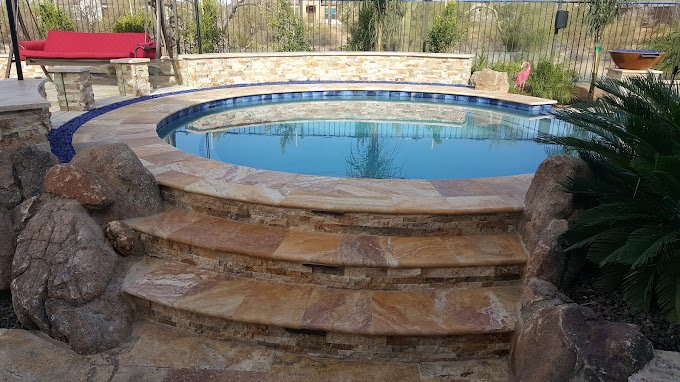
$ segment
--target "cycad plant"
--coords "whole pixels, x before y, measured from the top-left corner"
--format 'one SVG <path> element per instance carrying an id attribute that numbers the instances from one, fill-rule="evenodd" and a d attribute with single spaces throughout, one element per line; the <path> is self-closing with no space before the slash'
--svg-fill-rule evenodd
<path id="1" fill-rule="evenodd" d="M 571 250 L 586 248 L 589 260 L 600 265 L 599 285 L 611 289 L 621 287 L 626 302 L 633 311 L 658 309 L 670 319 L 680 322 L 680 96 L 659 80 L 651 76 L 631 78 L 623 81 L 608 79 L 600 79 L 595 85 L 607 93 L 592 104 L 577 106 L 572 109 L 559 110 L 554 113 L 557 117 L 585 131 L 585 138 L 571 137 L 541 136 L 539 142 L 558 144 L 575 151 L 590 165 L 593 172 L 593 177 L 571 179 L 567 187 L 570 192 L 591 202 L 594 207 L 587 210 L 569 229 L 563 237 Z"/>

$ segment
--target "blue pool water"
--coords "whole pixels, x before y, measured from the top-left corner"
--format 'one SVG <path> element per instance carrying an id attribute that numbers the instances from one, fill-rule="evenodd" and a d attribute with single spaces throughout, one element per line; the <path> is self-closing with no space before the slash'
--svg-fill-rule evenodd
<path id="1" fill-rule="evenodd" d="M 558 148 L 535 143 L 532 139 L 540 133 L 570 134 L 572 130 L 568 125 L 539 113 L 532 114 L 511 108 L 468 102 L 431 99 L 382 99 L 374 97 L 321 99 L 317 100 L 291 97 L 274 100 L 242 100 L 189 115 L 163 125 L 158 134 L 167 142 L 186 152 L 224 162 L 261 169 L 303 174 L 344 177 L 431 179 L 471 178 L 512 175 L 534 172 L 539 164 L 550 155 L 559 152 Z"/>

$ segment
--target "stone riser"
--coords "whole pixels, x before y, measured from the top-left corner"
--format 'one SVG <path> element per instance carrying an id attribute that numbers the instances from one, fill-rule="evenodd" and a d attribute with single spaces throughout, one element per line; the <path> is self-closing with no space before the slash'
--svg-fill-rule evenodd
<path id="1" fill-rule="evenodd" d="M 501 213 L 444 215 L 347 213 L 342 214 L 315 212 L 311 210 L 264 205 L 202 195 L 167 187 L 161 186 L 162 196 L 169 206 L 193 211 L 202 214 L 245 223 L 295 229 L 295 230 L 338 233 L 347 233 L 375 235 L 410 236 L 447 236 L 504 234 L 515 233 L 521 211 Z"/>
<path id="2" fill-rule="evenodd" d="M 505 265 L 451 268 L 386 268 L 364 267 L 327 267 L 309 266 L 298 263 L 261 258 L 218 251 L 175 242 L 141 233 L 142 242 L 148 255 L 166 260 L 175 261 L 212 271 L 247 278 L 287 283 L 321 285 L 333 288 L 383 290 L 422 290 L 457 287 L 471 288 L 513 285 L 520 279 L 525 265 Z"/>
<path id="3" fill-rule="evenodd" d="M 372 336 L 327 332 L 287 329 L 275 326 L 237 322 L 225 319 L 206 316 L 173 308 L 136 297 L 131 297 L 138 307 L 138 312 L 147 319 L 218 339 L 238 341 L 270 347 L 282 351 L 358 361 L 366 360 L 404 362 L 457 361 L 475 359 L 492 359 L 505 358 L 509 353 L 512 332 L 440 336 Z"/>

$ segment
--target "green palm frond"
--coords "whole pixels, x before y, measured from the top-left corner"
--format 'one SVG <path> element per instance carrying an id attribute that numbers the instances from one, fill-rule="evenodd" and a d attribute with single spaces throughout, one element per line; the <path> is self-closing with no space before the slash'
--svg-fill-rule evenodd
<path id="1" fill-rule="evenodd" d="M 543 143 L 563 145 L 565 151 L 577 152 L 580 157 L 589 164 L 592 176 L 569 179 L 563 184 L 574 197 L 583 199 L 591 208 L 584 212 L 562 237 L 569 251 L 587 248 L 587 259 L 600 265 L 600 275 L 596 285 L 612 289 L 621 287 L 625 301 L 633 311 L 658 309 L 669 318 L 680 321 L 680 95 L 671 92 L 667 85 L 654 77 L 631 77 L 624 81 L 603 78 L 595 85 L 606 93 L 595 102 L 555 111 L 556 117 L 575 126 L 579 133 L 569 137 L 542 135 L 536 140 Z"/>

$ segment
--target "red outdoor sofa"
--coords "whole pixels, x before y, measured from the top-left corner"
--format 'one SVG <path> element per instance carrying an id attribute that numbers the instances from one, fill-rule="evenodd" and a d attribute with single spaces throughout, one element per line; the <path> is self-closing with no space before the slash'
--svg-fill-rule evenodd
<path id="1" fill-rule="evenodd" d="M 124 58 L 155 58 L 156 42 L 149 42 L 149 34 L 141 33 L 90 33 L 57 31 L 49 30 L 46 40 L 28 41 L 19 41 L 19 52 L 21 59 L 30 64 L 52 65 L 56 64 L 61 65 L 81 65 L 87 62 L 98 62 Z"/>

